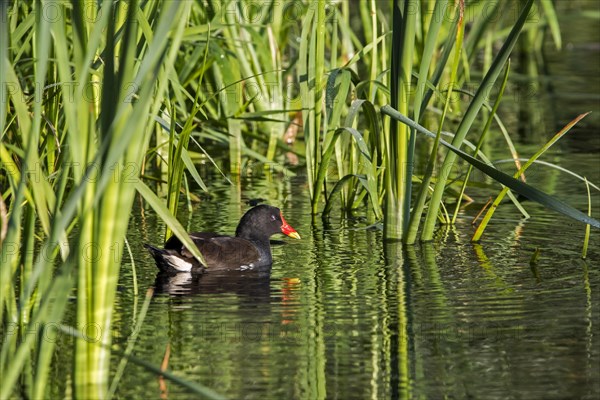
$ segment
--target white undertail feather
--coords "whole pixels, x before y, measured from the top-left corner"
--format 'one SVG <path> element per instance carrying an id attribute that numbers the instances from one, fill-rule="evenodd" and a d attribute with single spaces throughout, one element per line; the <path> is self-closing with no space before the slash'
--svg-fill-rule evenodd
<path id="1" fill-rule="evenodd" d="M 165 261 L 175 269 L 182 272 L 188 272 L 192 270 L 192 263 L 188 262 L 182 258 L 177 256 L 172 255 L 164 254 L 164 257 Z"/>

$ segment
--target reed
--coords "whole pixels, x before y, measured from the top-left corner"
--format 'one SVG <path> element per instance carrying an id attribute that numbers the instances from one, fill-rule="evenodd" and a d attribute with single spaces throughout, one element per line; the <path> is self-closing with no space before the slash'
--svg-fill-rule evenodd
<path id="1" fill-rule="evenodd" d="M 533 4 L 529 1 L 520 8 L 520 18 L 515 22 L 505 10 L 517 7 L 517 3 L 496 4 L 483 10 L 480 4 L 467 4 L 463 1 L 430 3 L 416 2 L 368 3 L 354 12 L 346 3 L 330 3 L 321 0 L 306 3 L 301 17 L 294 21 L 286 21 L 284 8 L 274 3 L 268 5 L 270 19 L 256 18 L 264 24 L 251 25 L 243 15 L 249 8 L 247 2 L 227 3 L 230 11 L 227 15 L 197 5 L 198 21 L 209 25 L 207 29 L 196 31 L 206 33 L 205 59 L 214 60 L 207 84 L 221 89 L 217 91 L 219 102 L 207 97 L 202 103 L 208 123 L 228 127 L 229 160 L 232 172 L 238 173 L 244 155 L 260 159 L 262 155 L 246 150 L 248 141 L 260 138 L 266 143 L 265 158 L 270 161 L 275 153 L 272 145 L 281 138 L 283 121 L 296 111 L 288 100 L 265 105 L 264 98 L 286 92 L 280 86 L 287 76 L 295 76 L 299 82 L 302 132 L 305 148 L 308 187 L 313 215 L 327 216 L 334 207 L 334 199 L 340 198 L 340 208 L 348 213 L 367 205 L 372 219 L 383 218 L 386 237 L 413 243 L 422 227 L 421 240 L 430 240 L 438 217 L 446 224 L 456 219 L 439 212 L 455 160 L 454 155 L 449 152 L 435 176 L 435 162 L 443 153 L 435 143 L 426 156 L 429 160 L 425 176 L 415 176 L 417 133 L 405 125 L 371 112 L 387 102 L 414 121 L 420 122 L 432 110 L 439 106 L 443 111 L 439 120 L 428 116 L 425 122 L 433 120 L 439 134 L 460 112 L 461 104 L 454 101 L 453 92 L 464 92 L 458 87 L 472 79 L 469 63 L 480 51 L 484 51 L 486 72 L 477 92 L 472 95 L 452 143 L 458 147 L 483 114 L 488 119 L 486 133 L 492 121 L 500 122 L 494 110 L 498 107 L 501 96 L 496 99 L 491 114 L 485 113 L 488 88 L 495 83 L 526 22 Z M 560 46 L 560 34 L 551 3 L 545 1 L 542 8 L 556 44 Z M 225 93 L 239 83 L 260 88 L 253 94 L 238 90 L 236 97 Z M 482 15 L 474 21 L 467 39 L 463 44 L 464 15 Z M 288 26 L 300 28 L 298 48 L 290 44 Z M 362 37 L 352 30 L 352 15 L 361 21 Z M 491 45 L 504 42 L 501 51 L 493 58 Z M 413 203 L 412 189 L 415 181 L 420 182 L 419 193 Z M 518 158 L 508 135 L 504 132 L 514 158 Z M 254 39 L 268 37 L 268 47 Z M 430 200 L 429 183 L 433 181 L 435 186 Z M 179 111 L 185 119 L 187 111 L 181 105 Z M 526 213 L 511 193 L 511 200 Z M 273 83 L 271 92 L 266 91 L 267 82 Z M 283 75 L 276 72 L 291 65 Z M 255 122 L 276 124 L 251 126 Z M 423 227 L 421 217 L 425 211 L 427 215 Z M 528 26 L 528 36 L 537 27 Z M 484 133 L 479 141 L 479 148 L 484 144 Z M 184 71 L 194 71 L 193 67 L 186 65 Z M 194 51 L 198 60 L 202 51 Z M 452 192 L 465 190 L 452 188 Z"/>
<path id="2" fill-rule="evenodd" d="M 498 170 L 487 160 L 483 162 L 473 157 L 462 150 L 441 139 L 440 143 L 454 154 L 464 160 L 490 177 L 495 181 L 524 196 L 543 205 L 548 208 L 580 222 L 594 227 L 600 229 L 600 222 L 577 209 L 572 207 L 558 199 Z M 381 108 L 383 113 L 415 129 L 420 133 L 431 138 L 436 138 L 435 134 L 401 114 L 387 105 Z M 582 119 L 583 115 L 578 118 Z"/>
<path id="3" fill-rule="evenodd" d="M 534 49 L 540 42 L 526 22 L 534 1 L 525 2 L 515 23 L 501 9 L 519 3 L 495 2 L 493 12 L 473 23 L 464 41 L 465 12 L 476 13 L 482 2 L 367 1 L 354 11 L 349 2 L 303 1 L 292 19 L 284 1 L 265 1 L 260 13 L 248 15 L 252 0 L 216 2 L 64 1 L 38 0 L 34 2 L 0 2 L 0 153 L 0 330 L 4 339 L 0 348 L 0 398 L 20 393 L 29 398 L 43 398 L 53 363 L 54 343 L 43 339 L 47 328 L 62 322 L 71 292 L 77 293 L 75 311 L 80 332 L 74 332 L 73 394 L 83 398 L 99 398 L 118 394 L 118 378 L 109 390 L 110 333 L 115 295 L 133 198 L 138 192 L 168 225 L 167 236 L 173 233 L 195 251 L 176 215 L 182 192 L 192 201 L 187 178 L 208 189 L 194 163 L 203 156 L 218 170 L 222 170 L 207 149 L 224 149 L 232 178 L 240 177 L 245 164 L 257 162 L 289 174 L 283 153 L 294 149 L 282 141 L 285 130 L 295 131 L 305 147 L 294 151 L 305 159 L 312 214 L 327 216 L 337 205 L 348 214 L 365 207 L 371 220 L 384 220 L 385 238 L 412 241 L 432 239 L 437 220 L 452 222 L 443 211 L 452 169 L 458 157 L 489 175 L 498 183 L 590 226 L 599 227 L 599 221 L 512 177 L 498 171 L 481 150 L 491 123 L 502 125 L 496 114 L 500 98 L 489 108 L 485 90 L 495 83 L 505 66 L 523 28 L 528 30 L 527 43 Z M 465 104 L 452 102 L 453 94 L 476 75 L 470 65 L 483 51 L 486 62 L 480 88 Z M 322 342 L 315 349 L 313 393 L 324 394 Z M 539 2 L 557 47 L 562 43 L 551 0 Z M 472 156 L 461 149 L 467 132 L 475 132 L 482 114 L 486 122 Z M 165 372 L 164 375 L 202 392 L 203 388 Z M 427 162 L 424 176 L 416 175 L 414 164 Z M 454 132 L 451 144 L 442 139 L 448 129 Z M 504 43 L 493 57 L 493 43 Z M 440 156 L 445 158 L 436 175 L 436 163 Z M 433 144 L 421 140 L 419 134 L 433 138 Z M 98 341 L 84 340 L 98 333 Z"/>
<path id="4" fill-rule="evenodd" d="M 303 21 L 297 71 L 301 86 L 303 118 L 308 180 L 313 214 L 323 213 L 326 217 L 333 208 L 333 199 L 340 197 L 342 210 L 350 213 L 366 204 L 374 216 L 383 215 L 385 238 L 402 239 L 407 243 L 414 243 L 421 229 L 421 240 L 430 241 L 439 218 L 444 224 L 454 223 L 468 179 L 464 179 L 462 188 L 447 190 L 457 155 L 452 151 L 446 154 L 439 145 L 443 131 L 455 120 L 459 121 L 451 144 L 459 150 L 468 132 L 478 128 L 478 119 L 483 116 L 487 121 L 479 137 L 476 153 L 483 157 L 481 149 L 493 121 L 498 123 L 517 166 L 519 157 L 506 131 L 496 113 L 502 96 L 496 97 L 493 108 L 486 105 L 489 88 L 494 86 L 531 14 L 533 0 L 522 4 L 516 21 L 509 20 L 503 6 L 516 8 L 517 3 L 505 4 L 495 3 L 492 8 L 481 9 L 481 4 L 467 4 L 463 1 L 429 3 L 425 2 L 393 1 L 389 11 L 380 3 L 370 3 L 359 12 L 366 43 L 361 43 L 351 30 L 346 29 L 349 20 L 346 15 L 326 21 L 327 31 L 322 36 L 323 20 L 323 6 L 321 2 L 309 8 Z M 414 176 L 414 165 L 419 162 L 417 153 L 418 131 L 395 117 L 386 119 L 370 113 L 383 105 L 382 101 L 391 103 L 391 108 L 382 107 L 383 114 L 388 116 L 393 109 L 415 123 L 434 124 L 438 136 L 425 156 L 428 160 L 424 176 Z M 471 95 L 463 116 L 453 93 L 466 93 L 459 87 L 471 79 L 469 63 L 479 51 L 484 51 L 486 71 L 475 93 Z M 544 2 L 543 9 L 555 41 L 560 47 L 560 34 L 551 3 Z M 459 198 L 453 218 L 445 211 L 444 197 L 447 192 L 457 192 Z M 481 15 L 485 17 L 476 19 L 464 43 L 465 15 Z M 385 14 L 391 14 L 391 43 L 386 47 Z M 499 52 L 492 58 L 492 42 L 504 43 Z M 513 195 L 508 195 L 524 215 L 528 215 Z M 425 115 L 439 106 L 440 118 Z M 415 181 L 419 184 L 416 198 L 411 194 Z M 439 156 L 444 160 L 436 173 L 436 163 Z M 328 71 L 327 84 L 321 78 L 323 71 Z M 323 37 L 328 38 L 329 48 L 320 42 Z M 507 84 L 508 72 L 506 68 L 502 88 Z M 527 26 L 528 36 L 537 29 Z M 389 70 L 389 75 L 375 72 Z M 435 182 L 430 196 L 430 182 Z M 353 46 L 340 46 L 349 41 Z M 323 52 L 331 54 L 328 61 Z"/>
<path id="5" fill-rule="evenodd" d="M 523 7 L 519 17 L 502 47 L 488 71 L 481 82 L 475 95 L 471 101 L 457 129 L 457 131 L 452 143 L 456 147 L 460 148 L 461 144 L 474 122 L 485 100 L 487 94 L 487 90 L 494 85 L 496 80 L 508 58 L 512 49 L 516 43 L 518 36 L 526 21 L 534 1 L 529 0 Z M 432 240 L 434 229 L 447 180 L 456 158 L 455 153 L 448 153 L 443 162 L 441 168 L 439 178 L 434 188 L 424 225 L 422 235 L 422 240 Z"/>
<path id="6" fill-rule="evenodd" d="M 590 226 L 591 225 L 587 224 L 585 230 L 584 239 L 582 249 L 582 259 L 586 260 L 588 248 L 590 235 Z M 590 185 L 586 178 L 585 180 L 586 188 L 587 192 L 588 204 L 588 212 L 587 214 L 590 218 L 592 213 L 591 206 L 591 200 Z"/>
<path id="7" fill-rule="evenodd" d="M 407 224 L 410 211 L 410 191 L 412 168 L 409 164 L 412 160 L 412 154 L 409 154 L 409 145 L 414 152 L 414 142 L 406 125 L 398 124 L 396 120 L 392 120 L 386 136 L 386 154 L 387 158 L 386 171 L 386 188 L 384 230 L 386 238 L 401 239 Z M 415 34 L 417 15 L 416 11 L 419 7 L 418 1 L 394 1 L 392 21 L 393 34 L 391 46 L 390 99 L 392 107 L 405 115 L 409 112 L 412 72 L 414 60 Z"/>
<path id="8" fill-rule="evenodd" d="M 518 178 L 522 177 L 527 168 L 532 165 L 535 161 L 570 130 L 574 126 L 588 114 L 588 113 L 579 116 L 569 123 L 554 136 L 543 146 L 524 164 L 520 168 L 513 177 Z M 500 192 L 486 213 L 483 219 L 479 225 L 472 238 L 472 241 L 479 241 L 489 221 L 500 204 L 505 195 L 507 194 L 509 189 L 508 187 L 504 187 Z"/>
<path id="9" fill-rule="evenodd" d="M 451 101 L 453 90 L 453 83 L 456 79 L 460 59 L 464 33 L 464 3 L 459 3 L 459 8 L 455 9 L 456 30 L 452 27 L 451 32 L 446 41 L 446 53 L 450 55 L 450 49 L 455 48 L 453 62 L 451 66 L 449 83 L 446 95 L 444 107 L 438 125 L 438 129 L 434 143 L 430 153 L 425 172 L 420 185 L 420 189 L 410 216 L 409 224 L 403 235 L 404 242 L 410 244 L 415 242 L 428 193 L 430 184 L 438 154 L 439 141 L 441 137 L 441 132 Z M 437 18 L 432 20 L 430 27 L 427 34 L 422 63 L 419 74 L 419 79 L 414 107 L 414 120 L 419 122 L 421 113 L 425 108 L 427 104 L 424 100 L 424 90 L 428 77 L 428 73 L 442 19 Z M 432 15 L 446 15 L 448 9 L 442 9 L 441 3 L 437 2 Z M 416 141 L 416 130 L 411 131 L 411 161 L 414 160 L 414 149 Z M 438 64 L 438 70 L 442 70 L 443 64 Z"/>
<path id="10" fill-rule="evenodd" d="M 9 11 L 7 3 L 2 1 L 1 18 L 16 28 L 8 35 L 2 34 L 1 72 L 2 94 L 8 100 L 2 108 L 0 152 L 3 166 L 1 180 L 9 186 L 2 195 L 7 204 L 8 232 L 2 243 L 0 315 L 4 340 L 0 352 L 1 397 L 6 398 L 18 388 L 29 398 L 44 398 L 55 342 L 46 339 L 49 330 L 61 322 L 72 287 L 77 289 L 76 315 L 78 327 L 82 327 L 74 346 L 73 388 L 76 397 L 101 399 L 107 395 L 113 306 L 133 196 L 144 185 L 138 179 L 148 142 L 156 126 L 152 118 L 166 102 L 165 93 L 186 25 L 175 21 L 187 21 L 192 3 L 165 2 L 140 4 L 136 2 L 66 2 L 38 1 L 32 4 L 14 3 Z M 190 244 L 184 230 L 170 218 L 171 227 Z M 58 12 L 55 19 L 46 16 L 49 8 Z"/>

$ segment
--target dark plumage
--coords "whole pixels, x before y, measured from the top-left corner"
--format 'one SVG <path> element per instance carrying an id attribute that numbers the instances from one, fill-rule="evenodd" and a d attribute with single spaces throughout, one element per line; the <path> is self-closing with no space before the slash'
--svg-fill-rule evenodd
<path id="1" fill-rule="evenodd" d="M 153 256 L 159 269 L 163 272 L 171 273 L 184 272 L 204 273 L 205 267 L 209 270 L 264 270 L 270 268 L 272 261 L 269 237 L 277 233 L 283 233 L 291 237 L 299 239 L 299 235 L 285 220 L 281 212 L 278 208 L 266 205 L 259 205 L 249 210 L 241 219 L 236 230 L 235 237 L 227 236 L 211 232 L 196 232 L 190 233 L 190 237 L 199 249 L 206 262 L 206 267 L 199 263 L 177 237 L 173 236 L 165 243 L 164 249 L 160 249 L 148 244 L 144 245 Z"/>

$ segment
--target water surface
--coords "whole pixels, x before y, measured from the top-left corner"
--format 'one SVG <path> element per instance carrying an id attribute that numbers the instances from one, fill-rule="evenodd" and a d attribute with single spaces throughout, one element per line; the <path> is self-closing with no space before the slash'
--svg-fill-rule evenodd
<path id="1" fill-rule="evenodd" d="M 240 189 L 215 181 L 211 186 L 212 196 L 193 206 L 191 215 L 182 207 L 181 219 L 189 230 L 211 230 L 232 234 L 239 218 L 247 208 L 244 200 L 261 197 L 282 208 L 287 220 L 303 236 L 301 241 L 278 237 L 286 244 L 273 246 L 274 260 L 270 277 L 247 273 L 240 279 L 207 275 L 200 279 L 182 276 L 175 280 L 159 279 L 152 259 L 141 246 L 145 242 L 160 244 L 165 226 L 140 200 L 135 204 L 128 238 L 135 262 L 139 295 L 133 295 L 132 261 L 124 259 L 115 314 L 114 347 L 123 351 L 138 319 L 146 288 L 155 291 L 132 354 L 159 366 L 169 348 L 168 368 L 178 375 L 203 384 L 232 399 L 395 399 L 399 398 L 514 399 L 597 399 L 600 395 L 600 270 L 600 238 L 593 230 L 587 262 L 580 259 L 584 226 L 529 202 L 524 203 L 532 218 L 524 221 L 511 204 L 501 205 L 480 244 L 471 244 L 472 220 L 486 200 L 500 189 L 475 189 L 468 192 L 477 201 L 463 209 L 455 229 L 439 229 L 434 242 L 404 248 L 398 243 L 383 243 L 381 231 L 369 228 L 365 216 L 347 219 L 335 212 L 328 222 L 310 220 L 306 181 L 298 170 L 299 177 L 277 176 L 270 180 L 244 178 Z M 564 13 L 562 19 L 573 28 L 564 34 L 567 51 L 576 53 L 576 57 L 548 51 L 549 62 L 541 79 L 553 85 L 541 85 L 537 113 L 531 116 L 531 105 L 515 104 L 516 111 L 506 104 L 505 113 L 511 131 L 528 133 L 515 139 L 524 155 L 529 155 L 577 114 L 589 110 L 598 111 L 598 43 L 590 41 L 597 29 L 581 23 L 582 34 L 572 25 L 581 15 Z M 598 131 L 600 124 L 596 112 L 543 158 L 585 175 L 592 181 L 600 182 Z M 188 391 L 129 362 L 116 394 L 121 398 L 158 398 L 165 386 L 170 399 L 193 398 Z M 583 210 L 587 208 L 584 184 L 556 170 L 534 167 L 528 176 L 529 182 Z M 62 396 L 68 389 L 68 381 L 58 369 L 52 392 Z M 514 118 L 520 108 L 529 108 L 530 121 Z M 596 191 L 593 206 L 596 219 L 600 208 Z M 530 265 L 531 257 L 540 248 L 539 262 Z M 115 354 L 112 368 L 116 371 L 121 357 Z"/>

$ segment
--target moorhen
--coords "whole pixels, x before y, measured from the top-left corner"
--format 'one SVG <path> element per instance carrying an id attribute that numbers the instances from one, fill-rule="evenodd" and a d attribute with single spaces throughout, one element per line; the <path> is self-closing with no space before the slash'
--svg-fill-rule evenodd
<path id="1" fill-rule="evenodd" d="M 197 261 L 176 236 L 169 237 L 163 250 L 147 244 L 143 244 L 153 256 L 159 269 L 164 273 L 192 272 L 201 273 L 205 272 L 205 267 L 209 270 L 254 270 L 263 271 L 270 268 L 272 261 L 269 237 L 277 233 L 283 233 L 293 238 L 300 239 L 300 235 L 286 222 L 280 210 L 276 207 L 265 205 L 258 205 L 247 211 L 241 219 L 236 230 L 235 237 L 227 236 L 211 232 L 195 232 L 188 234 L 198 248 L 206 261 L 206 266 Z"/>

